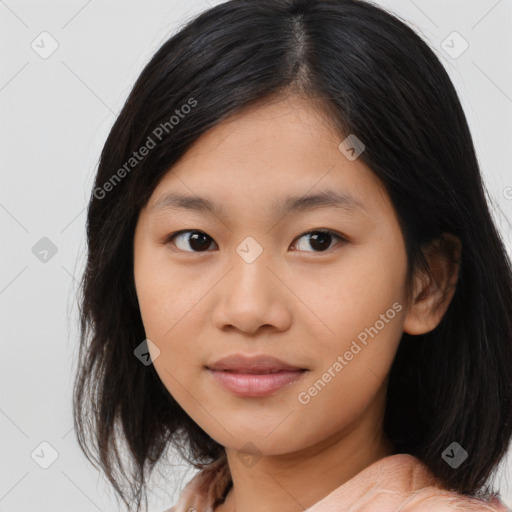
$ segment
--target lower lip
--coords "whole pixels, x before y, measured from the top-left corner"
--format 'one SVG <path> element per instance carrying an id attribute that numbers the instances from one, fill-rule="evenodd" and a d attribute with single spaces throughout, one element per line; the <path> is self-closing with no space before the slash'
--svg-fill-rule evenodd
<path id="1" fill-rule="evenodd" d="M 267 396 L 286 386 L 292 385 L 306 373 L 306 370 L 288 371 L 284 371 L 268 374 L 247 374 L 224 371 L 219 371 L 207 369 L 214 378 L 223 387 L 237 396 L 246 397 L 260 397 Z"/>

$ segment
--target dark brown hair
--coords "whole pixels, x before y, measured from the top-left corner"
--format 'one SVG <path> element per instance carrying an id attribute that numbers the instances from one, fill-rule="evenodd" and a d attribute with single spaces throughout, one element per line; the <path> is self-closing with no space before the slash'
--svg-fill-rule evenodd
<path id="1" fill-rule="evenodd" d="M 163 176 L 201 135 L 228 117 L 267 99 L 293 93 L 314 101 L 342 139 L 354 133 L 367 147 L 360 157 L 382 181 L 398 215 L 407 250 L 409 271 L 425 266 L 422 248 L 445 233 L 454 234 L 462 243 L 461 267 L 456 293 L 440 325 L 430 333 L 417 337 L 404 333 L 390 374 L 384 429 L 398 453 L 409 453 L 424 461 L 447 488 L 469 495 L 484 496 L 486 483 L 507 450 L 512 433 L 512 268 L 489 210 L 470 132 L 458 96 L 443 66 L 427 44 L 407 25 L 377 6 L 359 0 L 232 0 L 202 13 L 189 22 L 157 51 L 137 80 L 103 147 L 87 215 L 87 263 L 80 287 L 80 351 L 73 399 L 75 427 L 80 445 L 91 462 L 100 466 L 126 505 L 140 511 L 148 477 L 169 446 L 176 447 L 197 469 L 223 454 L 223 447 L 207 435 L 184 411 L 165 388 L 152 365 L 144 366 L 133 354 L 145 337 L 133 279 L 133 236 L 138 214 Z M 469 453 L 469 458 L 455 471 L 440 456 L 454 440 Z M 156 144 L 143 158 L 130 160 L 150 139 Z M 127 447 L 128 461 L 118 450 L 118 441 Z"/>

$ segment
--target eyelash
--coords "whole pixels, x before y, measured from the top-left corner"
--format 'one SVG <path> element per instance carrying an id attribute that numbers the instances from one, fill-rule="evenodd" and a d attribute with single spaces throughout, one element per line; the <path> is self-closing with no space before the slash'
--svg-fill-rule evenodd
<path id="1" fill-rule="evenodd" d="M 306 232 L 296 238 L 295 240 L 299 240 L 303 237 L 316 233 L 323 233 L 331 235 L 333 238 L 338 239 L 339 243 L 348 243 L 348 240 L 342 236 L 338 233 L 334 231 L 326 229 L 315 229 Z M 205 235 L 213 241 L 215 240 L 201 230 L 181 230 L 171 234 L 165 238 L 163 243 L 166 245 L 173 242 L 174 238 L 180 235 L 187 233 L 197 233 Z M 321 254 L 330 252 L 336 245 L 328 249 L 323 251 L 301 251 L 304 252 L 308 252 L 317 253 Z M 212 252 L 208 250 L 202 251 L 187 251 L 179 249 L 179 251 L 184 252 L 200 254 L 203 253 Z"/>

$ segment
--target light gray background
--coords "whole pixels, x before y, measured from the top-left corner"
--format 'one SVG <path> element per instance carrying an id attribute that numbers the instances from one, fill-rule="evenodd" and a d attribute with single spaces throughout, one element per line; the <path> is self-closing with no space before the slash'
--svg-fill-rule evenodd
<path id="1" fill-rule="evenodd" d="M 102 145 L 138 74 L 157 48 L 188 18 L 214 4 L 205 0 L 112 1 L 82 0 L 31 2 L 25 0 L 0 0 L 1 65 L 0 70 L 0 162 L 1 177 L 0 200 L 1 255 L 0 266 L 1 375 L 0 396 L 0 512 L 117 510 L 106 481 L 86 462 L 75 441 L 71 414 L 71 387 L 77 350 L 77 317 L 74 296 L 85 259 L 85 210 Z M 507 241 L 511 240 L 506 218 L 512 218 L 511 128 L 512 98 L 511 34 L 512 0 L 445 1 L 409 0 L 377 1 L 405 20 L 425 37 L 442 60 L 456 86 L 468 118 L 494 211 Z M 182 486 L 194 472 L 182 465 L 154 479 L 150 511 L 159 512 L 174 504 Z M 59 456 L 48 469 L 42 469 L 30 456 L 42 441 L 50 444 Z M 508 505 L 512 507 L 512 456 L 508 457 L 500 473 L 502 494 Z M 58 251 L 43 263 L 32 251 L 42 237 L 47 237 Z M 470 46 L 455 59 L 443 50 L 443 40 L 458 54 L 464 43 L 449 35 L 456 30 Z M 59 45 L 55 53 L 44 59 L 31 47 L 33 40 L 40 53 L 51 49 L 51 38 L 39 35 L 46 30 Z M 52 450 L 43 447 L 47 461 Z"/>

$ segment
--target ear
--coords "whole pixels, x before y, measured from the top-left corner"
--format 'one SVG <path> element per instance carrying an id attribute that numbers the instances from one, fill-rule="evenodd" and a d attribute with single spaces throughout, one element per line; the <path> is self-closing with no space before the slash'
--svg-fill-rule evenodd
<path id="1" fill-rule="evenodd" d="M 404 322 L 404 332 L 414 335 L 424 334 L 436 328 L 441 321 L 454 295 L 459 274 L 461 255 L 461 242 L 456 236 L 444 232 L 441 237 L 435 240 L 423 251 L 429 267 L 430 273 L 423 270 L 416 272 L 413 281 L 413 297 Z"/>

